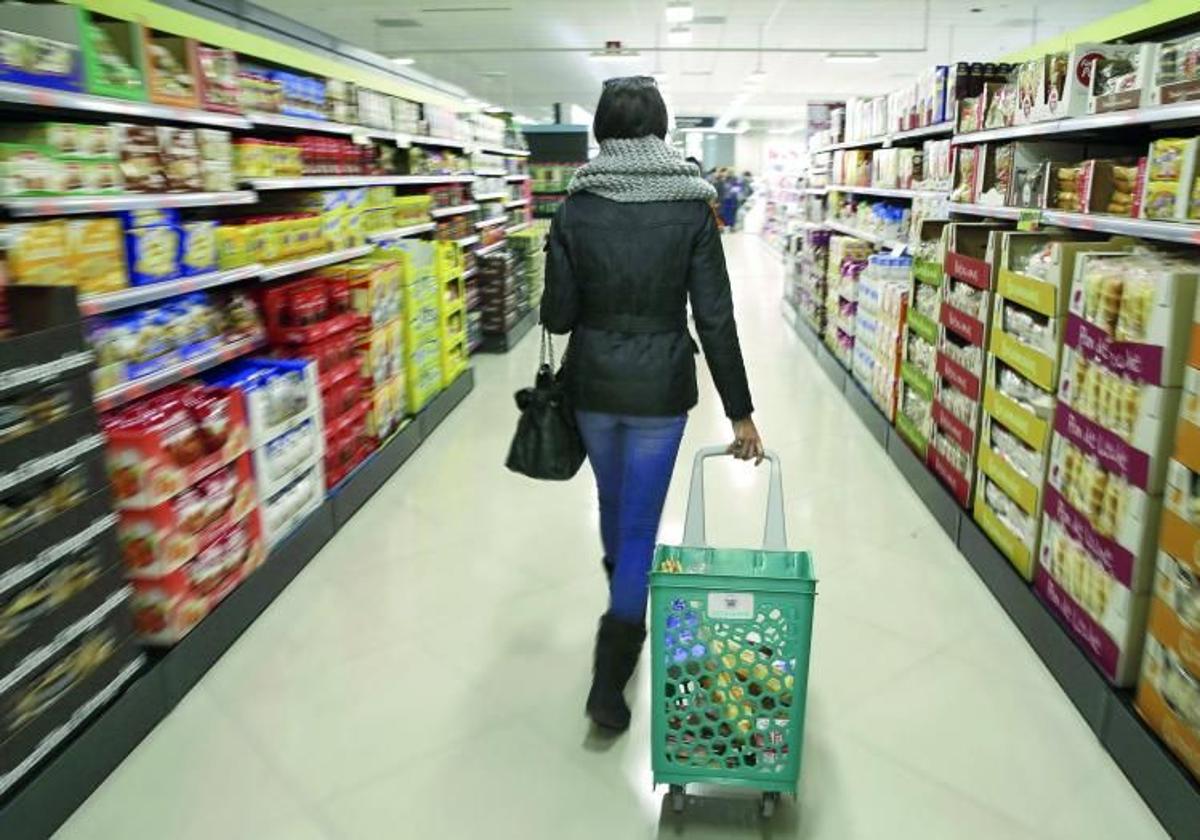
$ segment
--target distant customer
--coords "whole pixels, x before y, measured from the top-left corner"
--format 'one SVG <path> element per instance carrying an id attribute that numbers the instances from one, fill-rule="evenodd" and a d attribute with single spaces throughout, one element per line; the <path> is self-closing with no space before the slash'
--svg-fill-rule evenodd
<path id="1" fill-rule="evenodd" d="M 710 205 L 715 189 L 665 141 L 668 113 L 653 78 L 629 77 L 605 81 L 592 127 L 601 153 L 577 172 L 550 230 L 541 320 L 552 333 L 572 333 L 563 371 L 598 487 L 604 566 L 610 580 L 610 607 L 601 618 L 595 646 L 593 682 L 585 709 L 598 726 L 620 732 L 628 727 L 631 713 L 622 694 L 635 668 L 644 640 L 649 571 L 661 514 L 687 418 L 698 397 L 694 354 L 699 351 L 688 330 L 687 307 L 689 301 L 705 356 L 728 417 L 732 419 L 734 441 L 728 450 L 739 459 L 761 461 L 764 447 L 751 416 L 753 408 L 737 332 L 723 251 Z"/>

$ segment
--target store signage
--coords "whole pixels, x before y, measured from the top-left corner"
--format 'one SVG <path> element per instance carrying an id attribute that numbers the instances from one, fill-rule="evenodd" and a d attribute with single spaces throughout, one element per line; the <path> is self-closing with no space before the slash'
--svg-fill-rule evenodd
<path id="1" fill-rule="evenodd" d="M 691 129 L 714 128 L 716 123 L 716 118 L 713 116 L 676 116 L 675 121 L 677 129 Z"/>

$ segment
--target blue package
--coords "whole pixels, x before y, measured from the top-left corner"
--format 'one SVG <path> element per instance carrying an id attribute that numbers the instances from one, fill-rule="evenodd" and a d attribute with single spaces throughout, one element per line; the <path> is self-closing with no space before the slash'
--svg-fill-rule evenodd
<path id="1" fill-rule="evenodd" d="M 150 208 L 146 209 L 121 211 L 119 215 L 123 228 L 125 231 L 143 228 L 170 226 L 178 226 L 180 222 L 180 211 L 175 208 Z"/>
<path id="2" fill-rule="evenodd" d="M 217 233 L 218 223 L 214 221 L 193 221 L 180 224 L 180 271 L 182 276 L 189 277 L 217 270 Z"/>
<path id="3" fill-rule="evenodd" d="M 182 236 L 179 228 L 170 225 L 127 230 L 125 234 L 127 260 L 130 281 L 133 286 L 147 285 L 172 280 L 180 276 L 180 253 Z"/>

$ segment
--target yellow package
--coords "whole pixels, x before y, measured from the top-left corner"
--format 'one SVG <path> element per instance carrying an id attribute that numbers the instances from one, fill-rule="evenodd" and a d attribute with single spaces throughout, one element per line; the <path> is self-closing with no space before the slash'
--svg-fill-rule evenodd
<path id="1" fill-rule="evenodd" d="M 264 257 L 266 250 L 267 225 L 262 223 L 245 225 L 246 235 L 246 254 L 248 263 L 265 262 Z"/>
<path id="2" fill-rule="evenodd" d="M 217 230 L 218 265 L 222 271 L 241 267 L 250 263 L 247 250 L 248 233 L 245 225 L 231 224 L 229 225 L 220 225 Z"/>
<path id="3" fill-rule="evenodd" d="M 257 226 L 261 232 L 261 252 L 258 260 L 267 263 L 277 262 L 287 258 L 285 243 L 286 230 L 283 221 L 269 221 Z"/>
<path id="4" fill-rule="evenodd" d="M 367 189 L 366 203 L 369 208 L 376 209 L 386 209 L 390 207 L 394 192 L 392 188 L 387 186 L 375 186 Z"/>
<path id="5" fill-rule="evenodd" d="M 57 219 L 56 221 L 15 224 L 8 227 L 10 245 L 7 254 L 8 269 L 14 283 L 44 285 L 73 285 L 76 281 L 75 267 L 69 262 L 66 223 Z"/>
<path id="6" fill-rule="evenodd" d="M 129 283 L 121 224 L 116 218 L 95 218 L 66 221 L 66 242 L 80 294 L 97 294 L 117 291 L 128 287 Z"/>

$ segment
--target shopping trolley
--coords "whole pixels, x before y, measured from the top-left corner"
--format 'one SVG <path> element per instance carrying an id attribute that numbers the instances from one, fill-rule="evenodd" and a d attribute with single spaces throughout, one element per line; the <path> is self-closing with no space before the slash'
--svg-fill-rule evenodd
<path id="1" fill-rule="evenodd" d="M 681 813 L 685 804 L 685 786 L 691 783 L 723 784 L 762 791 L 761 814 L 769 819 L 782 793 L 796 794 L 801 762 L 815 586 L 811 555 L 787 549 L 779 456 L 769 451 L 770 481 L 762 549 L 718 549 L 706 542 L 703 466 L 707 458 L 727 454 L 723 446 L 700 449 L 694 460 L 682 546 L 657 545 L 651 575 L 652 648 L 652 765 L 655 784 L 669 784 L 672 809 Z"/>

